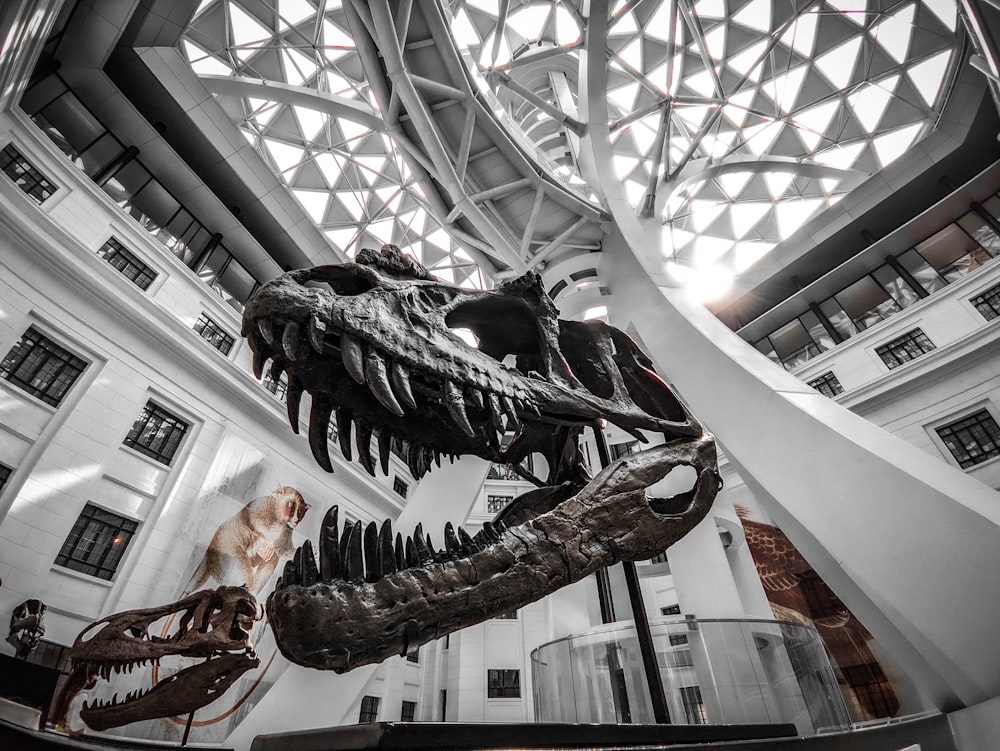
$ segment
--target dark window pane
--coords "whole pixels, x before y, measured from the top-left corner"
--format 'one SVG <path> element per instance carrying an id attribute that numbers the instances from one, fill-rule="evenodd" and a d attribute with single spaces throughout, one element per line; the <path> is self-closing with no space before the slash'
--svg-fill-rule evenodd
<path id="1" fill-rule="evenodd" d="M 412 722 L 415 720 L 416 706 L 416 702 L 404 700 L 402 701 L 401 718 L 401 722 Z"/>
<path id="2" fill-rule="evenodd" d="M 138 526 L 137 522 L 88 503 L 79 516 L 56 558 L 55 564 L 93 576 L 108 580 L 112 578 Z"/>
<path id="3" fill-rule="evenodd" d="M 87 148 L 77 159 L 77 165 L 91 177 L 95 175 L 123 153 L 124 148 L 116 138 L 109 134 L 105 134 Z"/>
<path id="4" fill-rule="evenodd" d="M 882 321 L 900 310 L 899 306 L 889 297 L 888 293 L 877 284 L 873 278 L 865 277 L 835 295 L 836 299 L 858 329 L 863 330 Z"/>
<path id="5" fill-rule="evenodd" d="M 362 699 L 359 718 L 359 724 L 366 724 L 375 723 L 377 719 L 380 701 L 380 697 L 370 696 L 364 696 Z"/>
<path id="6" fill-rule="evenodd" d="M 520 698 L 520 675 L 519 670 L 503 669 L 488 669 L 488 698 Z"/>
<path id="7" fill-rule="evenodd" d="M 835 298 L 830 298 L 819 304 L 820 309 L 823 314 L 844 340 L 848 339 L 857 333 L 857 329 L 851 319 Z"/>
<path id="8" fill-rule="evenodd" d="M 956 460 L 963 469 L 968 468 L 1000 455 L 1000 427 L 990 413 L 984 409 L 950 424 L 937 428 L 936 431 Z"/>
<path id="9" fill-rule="evenodd" d="M 781 364 L 781 361 L 776 352 L 773 346 L 768 338 L 764 338 L 753 345 L 756 349 L 766 356 L 773 362 L 777 364 Z"/>
<path id="10" fill-rule="evenodd" d="M 235 341 L 234 337 L 223 329 L 220 325 L 203 313 L 194 325 L 194 329 L 199 335 L 213 346 L 224 354 L 229 354 Z"/>
<path id="11" fill-rule="evenodd" d="M 157 231 L 164 227 L 180 208 L 179 202 L 154 178 L 132 197 L 133 216 L 150 232 L 158 235 Z M 160 240 L 165 243 L 169 240 L 169 236 Z"/>
<path id="12" fill-rule="evenodd" d="M 844 389 L 835 375 L 831 370 L 808 382 L 808 385 L 826 396 L 831 397 L 835 396 L 844 392 Z"/>
<path id="13" fill-rule="evenodd" d="M 957 220 L 957 223 L 992 257 L 996 257 L 1000 252 L 1000 238 L 984 219 L 974 212 L 970 212 Z"/>
<path id="14" fill-rule="evenodd" d="M 56 75 L 50 75 L 34 85 L 26 91 L 20 103 L 21 108 L 30 116 L 34 116 L 39 110 L 67 91 L 65 83 Z"/>
<path id="15" fill-rule="evenodd" d="M 0 376 L 34 396 L 56 407 L 88 364 L 40 333 L 31 326 L 0 364 Z"/>
<path id="16" fill-rule="evenodd" d="M 37 202 L 41 204 L 56 191 L 56 186 L 26 159 L 13 144 L 8 144 L 0 153 L 0 170 L 8 176 L 14 183 L 18 187 Z"/>
<path id="17" fill-rule="evenodd" d="M 148 402 L 125 439 L 124 444 L 166 465 L 170 464 L 189 425 L 185 422 L 152 402 Z"/>
<path id="18" fill-rule="evenodd" d="M 976 241 L 955 224 L 950 224 L 927 240 L 914 247 L 947 281 L 954 281 L 976 269 L 990 258 L 989 254 L 982 250 Z"/>
<path id="19" fill-rule="evenodd" d="M 934 345 L 920 329 L 915 329 L 906 334 L 876 348 L 875 352 L 890 369 L 897 367 L 935 349 Z"/>
<path id="20" fill-rule="evenodd" d="M 156 276 L 156 272 L 127 249 L 115 238 L 110 238 L 98 251 L 98 255 L 108 261 L 110 265 L 114 267 L 143 290 L 147 289 Z"/>
<path id="21" fill-rule="evenodd" d="M 408 484 L 398 476 L 395 476 L 393 482 L 393 489 L 400 497 L 406 498 L 408 491 Z"/>
<path id="22" fill-rule="evenodd" d="M 919 253 L 911 249 L 899 256 L 897 260 L 928 293 L 932 293 L 946 286 L 947 282 Z"/>
<path id="23" fill-rule="evenodd" d="M 100 186 L 118 205 L 123 207 L 131 215 L 135 215 L 130 209 L 130 200 L 151 178 L 149 172 L 138 162 L 132 161 L 122 167 L 108 180 Z"/>
<path id="24" fill-rule="evenodd" d="M 487 497 L 487 513 L 494 514 L 500 513 L 507 505 L 513 501 L 513 495 L 501 495 L 489 494 Z"/>
<path id="25" fill-rule="evenodd" d="M 231 306 L 240 311 L 243 305 L 250 296 L 257 284 L 256 280 L 239 262 L 234 259 L 226 267 L 212 286 Z"/>
<path id="26" fill-rule="evenodd" d="M 103 125 L 97 120 L 74 94 L 69 91 L 43 108 L 40 113 L 55 132 L 61 135 L 69 149 L 64 149 L 69 157 L 74 157 L 106 131 Z M 57 139 L 52 140 L 60 145 Z"/>
<path id="27" fill-rule="evenodd" d="M 881 286 L 885 289 L 900 308 L 905 308 L 921 299 L 907 282 L 890 267 L 886 265 L 875 270 L 872 275 Z"/>
<path id="28" fill-rule="evenodd" d="M 795 319 L 768 336 L 778 356 L 787 369 L 792 369 L 805 362 L 821 351 L 800 321 Z"/>
<path id="29" fill-rule="evenodd" d="M 6 483 L 9 479 L 14 469 L 5 465 L 0 464 L 0 492 L 1 494 Z"/>
<path id="30" fill-rule="evenodd" d="M 973 305 L 988 322 L 1000 316 L 1000 285 L 996 285 L 970 300 Z"/>

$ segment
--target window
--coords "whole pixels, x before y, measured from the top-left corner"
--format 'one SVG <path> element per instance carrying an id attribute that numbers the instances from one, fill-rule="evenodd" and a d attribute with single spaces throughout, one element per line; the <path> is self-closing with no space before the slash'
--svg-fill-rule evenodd
<path id="1" fill-rule="evenodd" d="M 124 444 L 166 465 L 170 464 L 189 425 L 152 402 L 147 402 L 141 414 L 124 440 Z"/>
<path id="2" fill-rule="evenodd" d="M 362 698 L 359 719 L 359 724 L 368 724 L 375 723 L 377 719 L 380 702 L 380 698 L 373 696 L 367 695 Z"/>
<path id="3" fill-rule="evenodd" d="M 488 698 L 520 698 L 520 674 L 519 670 L 513 669 L 488 669 Z"/>
<path id="4" fill-rule="evenodd" d="M 835 375 L 831 370 L 808 382 L 807 385 L 815 389 L 825 396 L 832 397 L 844 392 L 844 389 Z"/>
<path id="5" fill-rule="evenodd" d="M 670 651 L 665 654 L 665 662 L 667 667 L 674 668 L 693 667 L 694 664 L 692 654 L 690 649 L 679 649 Z"/>
<path id="6" fill-rule="evenodd" d="M 1000 316 L 1000 285 L 996 285 L 970 300 L 971 303 L 988 322 Z"/>
<path id="7" fill-rule="evenodd" d="M 416 702 L 404 700 L 403 699 L 400 720 L 402 722 L 412 722 L 415 720 L 416 706 Z"/>
<path id="8" fill-rule="evenodd" d="M 0 376 L 50 405 L 57 406 L 70 388 L 86 367 L 87 363 L 46 337 L 31 326 L 0 364 Z"/>
<path id="9" fill-rule="evenodd" d="M 0 465 L 0 493 L 2 493 L 4 487 L 9 478 L 13 472 L 12 468 L 8 467 L 5 465 Z"/>
<path id="10" fill-rule="evenodd" d="M 611 460 L 614 461 L 619 459 L 624 456 L 634 454 L 639 450 L 638 445 L 638 441 L 632 441 L 622 444 L 613 444 L 609 446 L 609 452 Z"/>
<path id="11" fill-rule="evenodd" d="M 895 714 L 897 707 L 896 696 L 891 684 L 877 662 L 840 667 L 845 680 L 853 692 L 858 702 L 866 711 L 869 717 L 890 717 Z"/>
<path id="12" fill-rule="evenodd" d="M 984 409 L 959 420 L 935 429 L 939 436 L 960 466 L 965 469 L 1000 455 L 1000 427 L 989 412 Z"/>
<path id="13" fill-rule="evenodd" d="M 890 370 L 935 349 L 934 345 L 920 329 L 914 329 L 904 335 L 876 348 L 875 352 L 883 361 Z"/>
<path id="14" fill-rule="evenodd" d="M 689 642 L 688 636 L 684 634 L 670 634 L 668 637 L 670 646 L 679 646 L 688 644 Z"/>
<path id="15" fill-rule="evenodd" d="M 440 721 L 445 722 L 447 718 L 447 690 L 440 690 Z"/>
<path id="16" fill-rule="evenodd" d="M 494 514 L 500 513 L 513 499 L 513 496 L 507 495 L 487 495 L 487 513 Z"/>
<path id="17" fill-rule="evenodd" d="M 98 256 L 106 260 L 112 266 L 133 282 L 141 289 L 146 290 L 155 278 L 156 272 L 123 246 L 120 241 L 112 237 L 97 251 Z"/>
<path id="18" fill-rule="evenodd" d="M 497 614 L 498 615 L 493 616 L 493 620 L 517 620 L 518 615 L 516 610 L 512 611 L 509 611 Z"/>
<path id="19" fill-rule="evenodd" d="M 679 604 L 675 604 L 661 608 L 661 615 L 680 615 L 681 613 Z"/>
<path id="20" fill-rule="evenodd" d="M 56 559 L 55 564 L 106 580 L 111 580 L 138 526 L 137 522 L 88 503 L 74 524 Z"/>
<path id="21" fill-rule="evenodd" d="M 990 254 L 956 224 L 950 224 L 928 239 L 915 246 L 915 250 L 948 282 L 952 282 L 977 269 L 992 258 Z"/>
<path id="22" fill-rule="evenodd" d="M 685 723 L 699 725 L 707 724 L 707 718 L 701 692 L 698 686 L 679 687 L 685 714 Z"/>
<path id="23" fill-rule="evenodd" d="M 0 169 L 23 191 L 40 204 L 52 195 L 56 190 L 56 186 L 32 165 L 19 151 L 13 144 L 8 144 L 0 153 Z"/>
<path id="24" fill-rule="evenodd" d="M 26 662 L 57 670 L 62 673 L 69 674 L 71 670 L 71 666 L 69 654 L 70 648 L 41 638 L 37 647 L 24 658 Z"/>
<path id="25" fill-rule="evenodd" d="M 287 391 L 287 378 L 283 373 L 276 382 L 269 373 L 267 373 L 261 382 L 262 387 L 282 400 L 285 396 Z M 331 421 L 330 426 L 331 426 L 329 435 L 331 439 L 336 437 L 336 429 L 335 422 Z"/>
<path id="26" fill-rule="evenodd" d="M 194 326 L 194 331 L 213 346 L 225 355 L 229 355 L 235 340 L 233 336 L 227 332 L 213 320 L 203 313 L 198 319 Z M 271 391 L 276 394 L 276 389 Z"/>
<path id="27" fill-rule="evenodd" d="M 395 476 L 393 482 L 393 489 L 400 497 L 406 498 L 408 491 L 408 484 L 398 476 Z"/>
<path id="28" fill-rule="evenodd" d="M 419 663 L 419 646 L 411 651 L 407 652 L 406 657 L 406 661 L 413 663 Z"/>

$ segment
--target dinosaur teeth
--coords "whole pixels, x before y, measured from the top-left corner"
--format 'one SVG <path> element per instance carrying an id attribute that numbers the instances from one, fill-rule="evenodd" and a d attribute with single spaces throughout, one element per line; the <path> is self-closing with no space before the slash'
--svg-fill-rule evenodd
<path id="1" fill-rule="evenodd" d="M 364 368 L 364 353 L 360 344 L 355 339 L 345 332 L 340 337 L 341 352 L 344 366 L 350 376 L 359 384 L 364 384 L 366 379 Z"/>
<path id="2" fill-rule="evenodd" d="M 372 477 L 376 476 L 373 462 L 370 451 L 370 447 L 372 432 L 370 427 L 359 422 L 355 425 L 356 431 L 356 439 L 358 450 L 358 460 L 364 468 Z"/>
<path id="3" fill-rule="evenodd" d="M 338 433 L 338 440 L 341 452 L 347 461 L 351 461 L 352 457 L 351 443 L 350 440 L 352 420 L 352 414 L 347 408 L 338 408 L 336 411 L 336 422 Z"/>
<path id="4" fill-rule="evenodd" d="M 282 358 L 276 358 L 272 360 L 268 375 L 271 381 L 277 383 L 286 369 L 288 363 Z"/>
<path id="5" fill-rule="evenodd" d="M 505 415 L 507 416 L 507 428 L 516 430 L 520 424 L 516 409 L 511 398 L 505 394 L 500 397 L 501 406 Z"/>
<path id="6" fill-rule="evenodd" d="M 297 585 L 299 582 L 296 567 L 294 561 L 290 559 L 285 562 L 282 573 L 281 580 L 284 586 Z"/>
<path id="7" fill-rule="evenodd" d="M 378 525 L 373 521 L 366 526 L 364 533 L 364 543 L 363 548 L 365 568 L 365 581 L 372 583 L 379 579 L 379 553 L 378 538 L 379 536 Z"/>
<path id="8" fill-rule="evenodd" d="M 345 579 L 360 584 L 365 578 L 363 547 L 363 533 L 361 521 L 357 521 L 353 526 L 345 529 L 346 537 L 346 543 L 342 538 L 343 570 Z"/>
<path id="9" fill-rule="evenodd" d="M 299 418 L 301 399 L 303 390 L 298 381 L 294 376 L 290 374 L 288 379 L 286 393 L 286 412 L 289 423 L 295 435 L 299 433 Z"/>
<path id="10" fill-rule="evenodd" d="M 444 529 L 445 549 L 450 558 L 457 558 L 463 553 L 457 536 L 455 532 L 454 527 L 451 522 L 447 522 Z"/>
<path id="11" fill-rule="evenodd" d="M 475 436 L 475 432 L 470 423 L 466 411 L 464 398 L 460 389 L 451 381 L 444 381 L 443 388 L 445 405 L 450 415 L 464 433 L 471 438 Z"/>
<path id="12" fill-rule="evenodd" d="M 502 437 L 504 433 L 504 430 L 501 417 L 502 413 L 502 409 L 500 403 L 496 394 L 492 392 L 487 392 L 486 396 L 489 409 L 489 420 L 494 430 Z"/>
<path id="13" fill-rule="evenodd" d="M 404 552 L 405 558 L 406 567 L 415 567 L 421 564 L 420 558 L 415 545 L 411 537 L 407 537 L 405 544 L 405 548 Z"/>
<path id="14" fill-rule="evenodd" d="M 329 582 L 340 575 L 339 527 L 338 517 L 339 513 L 339 505 L 334 505 L 327 512 L 321 524 L 319 543 L 319 567 L 320 577 L 324 582 Z"/>
<path id="15" fill-rule="evenodd" d="M 324 397 L 314 395 L 310 414 L 309 435 L 309 444 L 313 455 L 319 465 L 326 471 L 332 473 L 333 469 L 329 454 L 328 441 L 329 426 L 332 409 L 331 403 Z"/>
<path id="16" fill-rule="evenodd" d="M 314 350 L 319 354 L 323 353 L 324 340 L 327 329 L 327 325 L 315 315 L 311 315 L 308 323 L 307 332 L 309 341 Z"/>
<path id="17" fill-rule="evenodd" d="M 458 538 L 461 544 L 464 555 L 470 555 L 480 550 L 480 546 L 475 541 L 460 525 L 457 530 Z"/>
<path id="18" fill-rule="evenodd" d="M 300 359 L 302 355 L 301 348 L 300 328 L 298 323 L 294 321 L 290 321 L 285 324 L 282 336 L 282 348 L 289 360 L 294 361 Z"/>
<path id="19" fill-rule="evenodd" d="M 389 371 L 389 376 L 396 393 L 406 406 L 412 409 L 416 409 L 417 405 L 411 387 L 409 374 L 402 364 L 396 362 L 392 362 Z"/>
<path id="20" fill-rule="evenodd" d="M 403 416 L 404 412 L 396 398 L 390 386 L 385 361 L 376 350 L 371 349 L 366 356 L 364 363 L 365 378 L 373 394 L 383 407 L 391 413 L 397 416 Z"/>
<path id="21" fill-rule="evenodd" d="M 395 539 L 394 552 L 397 570 L 403 570 L 407 568 L 408 564 L 405 552 L 405 548 L 401 534 L 397 532 Z"/>
<path id="22" fill-rule="evenodd" d="M 391 445 L 392 437 L 387 429 L 381 429 L 378 434 L 378 449 L 380 465 L 384 475 L 389 477 L 389 458 L 391 451 Z"/>
<path id="23" fill-rule="evenodd" d="M 268 354 L 260 351 L 254 351 L 252 358 L 252 368 L 254 376 L 258 381 L 262 378 L 264 366 L 268 358 Z"/>
<path id="24" fill-rule="evenodd" d="M 318 581 L 319 575 L 316 561 L 314 555 L 311 540 L 306 540 L 301 547 L 296 550 L 296 563 L 299 573 L 302 585 L 306 586 L 310 586 Z"/>
<path id="25" fill-rule="evenodd" d="M 377 542 L 378 554 L 378 575 L 382 577 L 396 573 L 397 569 L 391 524 L 390 520 L 386 519 L 379 530 Z"/>
<path id="26" fill-rule="evenodd" d="M 262 337 L 268 345 L 273 345 L 274 341 L 274 336 L 273 323 L 271 319 L 263 318 L 257 321 L 257 327 Z"/>
<path id="27" fill-rule="evenodd" d="M 470 386 L 467 390 L 468 401 L 470 405 L 481 411 L 484 407 L 484 400 L 482 392 L 478 389 L 472 386 Z"/>

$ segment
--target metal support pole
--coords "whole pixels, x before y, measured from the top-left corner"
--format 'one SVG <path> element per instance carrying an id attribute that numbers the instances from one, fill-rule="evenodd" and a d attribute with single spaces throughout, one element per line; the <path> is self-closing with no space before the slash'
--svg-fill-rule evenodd
<path id="1" fill-rule="evenodd" d="M 655 650 L 634 562 L 622 561 L 623 567 L 646 679 L 649 691 L 655 722 L 659 724 L 671 724 L 669 711 L 656 657 Z M 602 469 L 610 465 L 610 455 L 603 429 L 598 425 L 594 425 L 594 436 Z M 599 595 L 601 592 L 601 579 L 598 575 Z M 610 599 L 610 591 L 605 594 Z"/>

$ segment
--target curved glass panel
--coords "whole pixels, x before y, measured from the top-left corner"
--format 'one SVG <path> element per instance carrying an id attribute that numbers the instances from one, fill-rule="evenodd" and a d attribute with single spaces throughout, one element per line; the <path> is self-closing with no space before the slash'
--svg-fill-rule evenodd
<path id="1" fill-rule="evenodd" d="M 813 735 L 825 730 L 848 730 L 851 721 L 835 675 L 816 629 L 805 624 L 768 620 L 685 620 L 653 619 L 650 625 L 672 724 L 794 723 L 800 735 Z M 571 636 L 543 645 L 531 654 L 536 721 L 543 722 L 650 724 L 654 722 L 635 630 L 632 625 L 611 624 L 583 635 Z"/>

